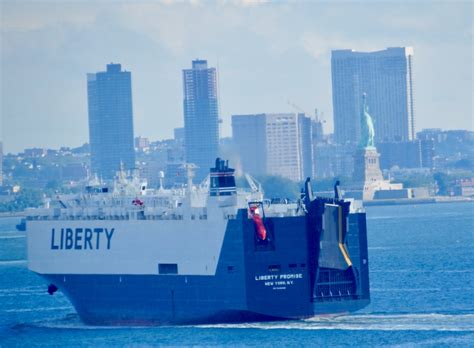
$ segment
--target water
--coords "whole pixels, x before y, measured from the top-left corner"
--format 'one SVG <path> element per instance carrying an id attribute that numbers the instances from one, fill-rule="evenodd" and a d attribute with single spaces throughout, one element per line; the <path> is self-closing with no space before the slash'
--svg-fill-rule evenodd
<path id="1" fill-rule="evenodd" d="M 369 307 L 355 314 L 333 318 L 316 318 L 307 320 L 266 323 L 208 325 L 179 327 L 130 327 L 110 328 L 86 326 L 81 323 L 67 299 L 60 293 L 50 296 L 46 294 L 46 284 L 37 276 L 26 269 L 25 234 L 14 230 L 17 219 L 0 219 L 0 346 L 153 346 L 157 345 L 170 346 L 257 346 L 261 347 L 290 346 L 452 346 L 466 347 L 474 344 L 474 203 L 452 203 L 423 205 L 368 207 L 369 253 L 372 303 Z"/>

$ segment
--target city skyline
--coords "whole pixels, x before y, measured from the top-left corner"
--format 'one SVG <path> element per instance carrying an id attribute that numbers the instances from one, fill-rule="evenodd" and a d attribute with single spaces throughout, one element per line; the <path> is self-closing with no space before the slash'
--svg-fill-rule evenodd
<path id="1" fill-rule="evenodd" d="M 98 71 L 106 62 L 119 61 L 134 74 L 135 134 L 155 139 L 171 138 L 173 128 L 183 127 L 180 71 L 195 57 L 207 58 L 211 65 L 218 67 L 223 137 L 230 135 L 230 115 L 236 114 L 267 112 L 296 112 L 287 102 L 292 102 L 309 113 L 316 107 L 324 113 L 326 131 L 332 131 L 332 103 L 330 73 L 330 51 L 334 49 L 350 49 L 369 51 L 392 46 L 413 46 L 416 53 L 414 72 L 417 83 L 415 87 L 417 110 L 416 132 L 424 128 L 472 129 L 472 46 L 471 7 L 469 3 L 405 4 L 302 4 L 288 3 L 276 4 L 222 3 L 193 5 L 188 3 L 174 4 L 123 4 L 111 7 L 99 2 L 95 7 L 88 4 L 36 3 L 22 4 L 2 1 L 2 108 L 4 152 L 8 153 L 31 147 L 79 146 L 88 140 L 86 96 L 83 89 L 83 75 L 88 71 Z M 198 27 L 202 35 L 191 35 Z M 385 20 L 385 13 L 390 13 L 390 21 Z M 35 56 L 35 64 L 31 64 L 31 56 Z M 291 25 L 296 20 L 300 26 Z"/>

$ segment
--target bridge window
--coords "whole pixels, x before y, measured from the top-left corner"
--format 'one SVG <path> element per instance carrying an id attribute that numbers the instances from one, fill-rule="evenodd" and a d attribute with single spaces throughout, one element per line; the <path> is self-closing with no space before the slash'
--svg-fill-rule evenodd
<path id="1" fill-rule="evenodd" d="M 159 274 L 178 274 L 178 265 L 176 264 L 162 264 L 160 263 L 158 268 L 159 272 Z"/>

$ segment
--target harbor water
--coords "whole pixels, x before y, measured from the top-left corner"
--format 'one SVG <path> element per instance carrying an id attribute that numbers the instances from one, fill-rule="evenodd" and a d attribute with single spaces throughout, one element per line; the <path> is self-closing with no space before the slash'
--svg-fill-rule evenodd
<path id="1" fill-rule="evenodd" d="M 362 311 L 343 316 L 316 318 L 305 320 L 258 323 L 152 327 L 100 327 L 83 325 L 67 299 L 59 292 L 52 296 L 48 295 L 46 282 L 27 269 L 25 233 L 16 231 L 17 218 L 0 218 L 0 347 L 69 346 L 253 346 L 265 347 L 318 346 L 457 346 L 461 347 L 474 346 L 474 203 L 447 203 L 394 206 L 372 206 L 367 208 L 370 277 L 371 283 L 371 305 Z"/>

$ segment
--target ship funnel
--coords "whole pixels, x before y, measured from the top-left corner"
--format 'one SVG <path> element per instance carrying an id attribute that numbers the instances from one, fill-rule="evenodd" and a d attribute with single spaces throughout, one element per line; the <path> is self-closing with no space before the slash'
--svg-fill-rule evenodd
<path id="1" fill-rule="evenodd" d="M 228 161 L 225 161 L 219 158 L 216 158 L 215 167 L 210 169 L 210 196 L 231 196 L 236 194 L 236 187 L 234 173 L 236 171 L 228 166 Z"/>

